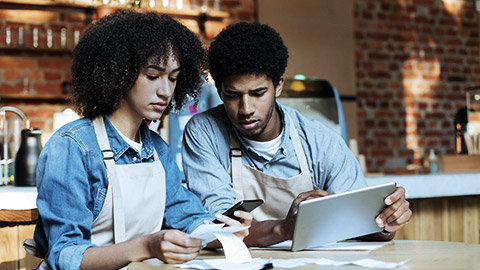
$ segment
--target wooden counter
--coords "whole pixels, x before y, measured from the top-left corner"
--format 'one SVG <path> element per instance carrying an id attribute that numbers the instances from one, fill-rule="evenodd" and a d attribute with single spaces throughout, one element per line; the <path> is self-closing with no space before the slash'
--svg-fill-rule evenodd
<path id="1" fill-rule="evenodd" d="M 437 173 L 439 174 L 416 175 L 390 175 L 375 177 L 367 177 L 367 182 L 370 186 L 394 181 L 399 186 L 403 186 L 406 190 L 406 196 L 411 205 L 413 216 L 409 224 L 397 233 L 395 239 L 418 240 L 450 241 L 480 244 L 480 173 Z"/>
<path id="2" fill-rule="evenodd" d="M 32 269 L 36 267 L 41 260 L 26 253 L 22 246 L 24 239 L 33 237 L 35 227 L 35 223 L 38 217 L 38 209 L 22 210 L 4 210 L 0 210 L 0 269 L 4 270 L 27 269 Z"/>
<path id="3" fill-rule="evenodd" d="M 374 250 L 370 252 L 360 251 L 304 251 L 298 252 L 263 250 L 251 250 L 252 258 L 274 258 L 281 259 L 304 258 L 324 258 L 341 261 L 349 261 L 367 258 L 389 262 L 399 262 L 405 260 L 410 259 L 407 263 L 394 269 L 398 270 L 417 269 L 427 270 L 431 269 L 440 270 L 452 270 L 450 269 L 463 270 L 479 269 L 480 265 L 480 245 L 449 242 L 425 241 L 408 241 L 396 240 L 390 244 Z M 128 267 L 129 270 L 147 270 L 176 269 L 173 264 L 154 265 L 142 262 L 131 263 Z M 330 265 L 324 266 L 309 264 L 294 269 L 350 269 L 354 270 L 367 269 L 352 265 L 347 265 L 335 267 Z M 219 251 L 208 251 L 202 253 L 199 258 L 224 258 L 223 252 Z"/>

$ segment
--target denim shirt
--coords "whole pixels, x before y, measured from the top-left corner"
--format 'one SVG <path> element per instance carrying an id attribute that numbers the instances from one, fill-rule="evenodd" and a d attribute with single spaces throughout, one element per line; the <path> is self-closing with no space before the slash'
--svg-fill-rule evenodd
<path id="1" fill-rule="evenodd" d="M 357 160 L 344 141 L 337 133 L 320 122 L 304 116 L 294 109 L 283 105 L 277 102 L 276 106 L 280 112 L 283 123 L 283 130 L 279 149 L 271 160 L 267 160 L 254 149 L 246 146 L 245 141 L 233 127 L 234 133 L 240 144 L 242 152 L 242 163 L 258 170 L 268 175 L 281 178 L 290 178 L 300 173 L 300 167 L 292 141 L 289 135 L 290 125 L 294 125 L 297 131 L 306 156 L 314 188 L 326 190 L 331 193 L 339 193 L 366 187 L 367 185 Z M 186 177 L 188 188 L 200 198 L 205 208 L 212 214 L 225 211 L 234 204 L 236 195 L 233 189 L 231 177 L 227 172 L 231 162 L 229 153 L 230 149 L 230 142 L 229 131 L 231 126 L 223 104 L 202 113 L 194 115 L 187 124 L 184 132 L 182 156 L 183 168 Z"/>
<path id="2" fill-rule="evenodd" d="M 41 152 L 37 166 L 37 187 L 38 191 L 37 206 L 40 214 L 34 234 L 35 241 L 48 253 L 48 265 L 53 269 L 79 269 L 83 254 L 88 247 L 96 246 L 91 242 L 92 230 L 92 223 L 99 214 L 103 206 L 107 191 L 108 183 L 106 168 L 97 141 L 91 120 L 84 118 L 75 121 L 64 126 L 54 133 Z M 197 197 L 181 185 L 182 178 L 179 170 L 169 151 L 168 145 L 163 141 L 159 135 L 149 130 L 146 123 L 142 123 L 140 129 L 142 145 L 140 154 L 126 142 L 121 137 L 106 115 L 104 119 L 109 142 L 113 151 L 115 164 L 131 164 L 145 162 L 153 162 L 154 158 L 153 152 L 154 147 L 165 170 L 166 200 L 163 227 L 178 229 L 188 233 L 192 231 L 206 220 L 213 220 L 211 216 L 206 213 Z"/>

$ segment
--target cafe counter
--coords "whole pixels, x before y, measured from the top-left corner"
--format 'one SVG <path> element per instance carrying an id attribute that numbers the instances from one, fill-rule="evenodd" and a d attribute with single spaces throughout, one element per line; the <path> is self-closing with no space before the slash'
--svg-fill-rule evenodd
<path id="1" fill-rule="evenodd" d="M 436 174 L 412 175 L 395 175 L 373 176 L 367 177 L 367 182 L 369 186 L 390 182 L 396 182 L 398 186 L 404 187 L 406 191 L 406 196 L 410 204 L 413 214 L 412 218 L 407 226 L 398 232 L 394 239 L 419 240 L 449 241 L 480 244 L 480 173 L 438 173 Z"/>
<path id="2" fill-rule="evenodd" d="M 415 175 L 399 175 L 367 176 L 367 182 L 370 186 L 390 182 L 395 182 L 406 189 L 406 195 L 413 213 L 410 223 L 397 233 L 395 239 L 400 240 L 417 240 L 448 241 L 480 244 L 480 173 L 458 173 L 454 174 L 438 173 L 439 174 Z M 28 269 L 35 266 L 39 260 L 25 253 L 22 246 L 23 239 L 32 237 L 38 213 L 35 202 L 37 193 L 35 187 L 24 187 L 0 186 L 0 269 Z"/>

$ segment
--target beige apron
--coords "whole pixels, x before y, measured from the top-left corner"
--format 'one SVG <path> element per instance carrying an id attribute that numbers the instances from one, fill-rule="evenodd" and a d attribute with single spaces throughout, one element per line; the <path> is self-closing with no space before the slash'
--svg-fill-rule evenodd
<path id="1" fill-rule="evenodd" d="M 298 135 L 290 118 L 290 134 L 300 166 L 301 172 L 299 175 L 289 178 L 280 178 L 271 176 L 248 166 L 242 164 L 241 152 L 239 143 L 233 134 L 233 130 L 230 130 L 231 164 L 229 168 L 229 172 L 232 178 L 233 188 L 236 194 L 236 201 L 251 199 L 264 199 L 264 204 L 252 212 L 253 216 L 256 221 L 262 221 L 272 219 L 284 219 L 289 211 L 291 204 L 298 194 L 302 192 L 313 190 L 313 185 L 305 154 Z"/>
<path id="2" fill-rule="evenodd" d="M 111 151 L 102 117 L 97 117 L 93 122 L 98 141 L 103 153 L 109 179 L 109 183 L 107 193 L 104 204 L 100 213 L 94 221 L 92 225 L 92 243 L 101 246 L 118 243 L 135 238 L 139 236 L 154 233 L 161 229 L 165 207 L 165 200 L 166 196 L 165 185 L 165 172 L 156 152 L 154 149 L 154 157 L 155 161 L 152 163 L 145 163 L 116 165 L 113 158 L 113 152 Z"/>
<path id="3" fill-rule="evenodd" d="M 142 235 L 150 234 L 160 230 L 162 225 L 165 206 L 166 193 L 165 188 L 165 171 L 154 149 L 155 162 L 151 163 L 146 163 L 119 165 L 115 164 L 102 117 L 97 117 L 93 122 L 98 142 L 103 155 L 109 181 L 106 197 L 101 211 L 92 224 L 92 243 L 101 246 L 109 245 L 132 239 Z M 24 248 L 28 253 L 37 257 L 44 258 L 45 254 L 40 253 L 36 243 L 32 238 L 24 241 Z M 43 260 L 38 269 L 45 270 L 50 269 Z"/>

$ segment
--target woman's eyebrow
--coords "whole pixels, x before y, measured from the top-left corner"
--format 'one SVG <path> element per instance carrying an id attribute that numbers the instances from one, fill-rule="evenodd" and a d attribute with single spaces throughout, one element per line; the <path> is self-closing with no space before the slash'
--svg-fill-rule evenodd
<path id="1" fill-rule="evenodd" d="M 155 69 L 159 71 L 165 72 L 166 70 L 166 69 L 157 65 L 149 65 L 145 68 L 148 69 L 150 68 Z M 180 70 L 181 68 L 182 67 L 178 67 L 174 69 L 173 68 L 172 72 L 175 72 Z"/>

